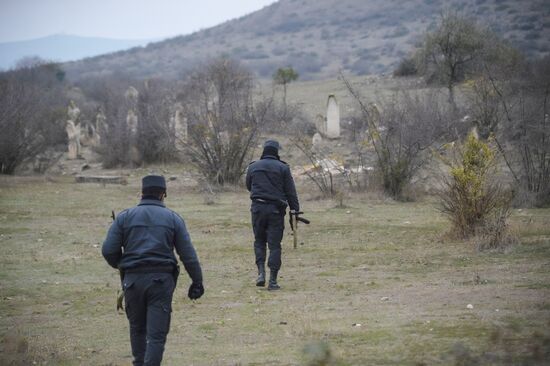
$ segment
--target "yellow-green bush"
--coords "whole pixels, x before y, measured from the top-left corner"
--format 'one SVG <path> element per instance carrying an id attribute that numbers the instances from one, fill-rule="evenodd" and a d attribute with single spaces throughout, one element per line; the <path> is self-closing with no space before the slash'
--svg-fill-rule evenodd
<path id="1" fill-rule="evenodd" d="M 509 207 L 510 198 L 507 193 L 496 180 L 495 176 L 497 172 L 496 167 L 495 151 L 486 143 L 478 139 L 475 133 L 470 133 L 463 146 L 450 152 L 455 154 L 453 159 L 443 159 L 444 163 L 450 167 L 450 175 L 443 180 L 443 188 L 440 192 L 442 210 L 449 218 L 453 226 L 453 232 L 456 236 L 467 238 L 477 234 L 490 224 L 495 212 Z"/>

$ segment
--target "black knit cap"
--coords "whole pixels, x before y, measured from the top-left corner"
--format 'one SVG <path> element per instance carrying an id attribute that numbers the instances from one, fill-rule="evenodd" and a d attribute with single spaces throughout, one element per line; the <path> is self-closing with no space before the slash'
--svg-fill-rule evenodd
<path id="1" fill-rule="evenodd" d="M 263 146 L 264 148 L 269 147 L 275 148 L 276 150 L 280 150 L 281 148 L 279 142 L 275 140 L 270 140 L 272 139 L 265 141 L 264 145 Z"/>
<path id="2" fill-rule="evenodd" d="M 142 190 L 146 188 L 154 187 L 164 189 L 166 192 L 166 182 L 164 177 L 159 175 L 147 175 L 149 176 L 145 176 L 142 180 Z"/>

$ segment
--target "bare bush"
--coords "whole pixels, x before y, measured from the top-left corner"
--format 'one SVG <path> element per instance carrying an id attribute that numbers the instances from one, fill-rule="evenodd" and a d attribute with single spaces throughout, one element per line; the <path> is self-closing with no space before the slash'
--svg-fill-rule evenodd
<path id="1" fill-rule="evenodd" d="M 99 106 L 96 113 L 100 111 L 105 115 L 105 125 L 97 126 L 101 139 L 101 145 L 96 150 L 101 155 L 103 166 L 107 168 L 118 166 L 138 165 L 142 163 L 163 162 L 177 160 L 175 133 L 171 124 L 171 117 L 175 100 L 173 88 L 169 82 L 153 79 L 145 81 L 135 81 L 122 77 L 120 78 L 109 78 L 80 81 L 81 86 L 87 96 Z M 128 113 L 131 108 L 136 113 L 137 121 L 136 131 L 132 132 L 128 123 Z M 124 95 L 131 85 L 137 86 L 138 95 L 135 104 Z"/>
<path id="2" fill-rule="evenodd" d="M 401 77 L 412 76 L 417 75 L 418 71 L 417 65 L 417 61 L 415 60 L 414 56 L 410 56 L 401 59 L 393 73 L 393 75 L 397 77 Z"/>
<path id="3" fill-rule="evenodd" d="M 477 250 L 481 251 L 490 250 L 496 250 L 503 251 L 517 244 L 518 242 L 518 238 L 511 230 L 508 223 L 508 220 L 511 214 L 511 207 L 508 203 L 503 206 L 495 210 L 486 220 L 484 225 L 477 230 L 474 240 Z"/>
<path id="4" fill-rule="evenodd" d="M 222 185 L 229 183 L 236 184 L 244 173 L 247 164 L 252 158 L 253 148 L 256 144 L 259 132 L 271 103 L 270 99 L 257 102 L 253 100 L 254 79 L 252 73 L 235 62 L 221 57 L 192 72 L 179 95 L 188 124 L 188 137 L 185 141 L 181 141 L 185 152 L 194 166 L 211 182 Z"/>
<path id="5" fill-rule="evenodd" d="M 0 74 L 0 131 L 0 174 L 13 174 L 16 168 L 29 161 L 53 146 L 64 143 L 66 139 L 64 128 L 65 107 L 66 103 L 63 93 L 63 80 L 64 74 L 57 64 L 40 62 L 31 64 L 26 62 L 18 69 Z"/>
<path id="6" fill-rule="evenodd" d="M 319 190 L 324 197 L 329 198 L 333 198 L 339 194 L 340 192 L 336 185 L 336 178 L 330 168 L 322 164 L 322 161 L 326 159 L 323 153 L 313 147 L 311 138 L 304 130 L 295 127 L 291 139 L 292 144 L 301 151 L 304 156 L 308 159 L 310 166 L 303 172 L 306 176 Z"/>
<path id="7" fill-rule="evenodd" d="M 535 204 L 542 205 L 550 203 L 550 97 L 550 56 L 532 63 L 515 63 L 511 65 L 486 65 L 486 74 L 491 90 L 499 104 L 498 106 L 501 112 L 500 131 L 493 131 L 500 150 L 517 184 L 522 196 L 530 196 L 534 197 Z"/>
<path id="8" fill-rule="evenodd" d="M 129 165 L 131 161 L 129 153 L 130 147 L 130 132 L 126 122 L 128 107 L 124 97 L 124 92 L 127 87 L 127 82 L 117 79 L 102 79 L 91 84 L 89 89 L 83 89 L 101 105 L 106 118 L 104 126 L 100 126 L 99 133 L 101 137 L 101 145 L 96 149 L 101 157 L 103 167 L 108 168 Z"/>
<path id="9" fill-rule="evenodd" d="M 358 125 L 359 131 L 354 134 L 356 149 L 362 155 L 370 150 L 375 152 L 377 166 L 382 178 L 385 192 L 396 199 L 402 198 L 403 189 L 415 175 L 431 158 L 430 148 L 441 141 L 459 135 L 463 127 L 457 120 L 453 111 L 434 94 L 413 94 L 406 92 L 397 93 L 391 98 L 383 100 L 377 105 L 373 103 L 366 103 L 349 81 L 341 76 L 348 90 L 359 106 L 363 123 Z"/>
<path id="10" fill-rule="evenodd" d="M 171 123 L 171 116 L 175 99 L 170 87 L 166 82 L 159 80 L 148 80 L 138 89 L 139 93 L 137 104 L 138 125 L 137 138 L 137 147 L 141 158 L 145 163 L 158 162 L 166 162 L 176 160 L 177 155 L 176 144 L 176 134 Z"/>

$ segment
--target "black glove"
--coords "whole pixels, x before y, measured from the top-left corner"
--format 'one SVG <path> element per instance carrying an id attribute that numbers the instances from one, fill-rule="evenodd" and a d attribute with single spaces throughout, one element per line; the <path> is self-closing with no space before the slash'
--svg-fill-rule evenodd
<path id="1" fill-rule="evenodd" d="M 188 292 L 188 296 L 191 300 L 195 300 L 200 298 L 204 293 L 204 288 L 202 284 L 203 283 L 192 283 L 189 288 Z"/>

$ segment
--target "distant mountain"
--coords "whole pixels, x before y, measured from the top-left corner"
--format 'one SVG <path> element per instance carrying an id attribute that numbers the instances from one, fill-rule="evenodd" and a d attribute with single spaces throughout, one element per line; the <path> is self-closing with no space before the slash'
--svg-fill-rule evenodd
<path id="1" fill-rule="evenodd" d="M 426 30 L 432 29 L 442 11 L 448 9 L 459 10 L 474 17 L 481 23 L 487 24 L 496 32 L 529 55 L 535 57 L 550 54 L 550 1 L 543 0 L 303 0 L 282 0 L 246 16 L 185 36 L 181 36 L 129 50 L 65 64 L 69 78 L 80 78 L 89 76 L 122 73 L 141 78 L 154 77 L 175 77 L 210 58 L 222 55 L 226 55 L 240 60 L 263 78 L 270 78 L 276 68 L 290 65 L 298 71 L 302 80 L 335 78 L 339 70 L 358 75 L 391 71 L 400 60 L 410 52 Z"/>
<path id="2" fill-rule="evenodd" d="M 60 34 L 62 35 L 53 35 L 36 39 L 23 41 L 0 43 L 0 68 L 5 69 L 13 67 L 18 59 L 29 56 L 38 56 L 44 59 L 63 62 L 85 58 L 127 49 L 138 46 L 143 46 L 153 40 L 121 40 L 104 38 L 84 37 Z"/>

